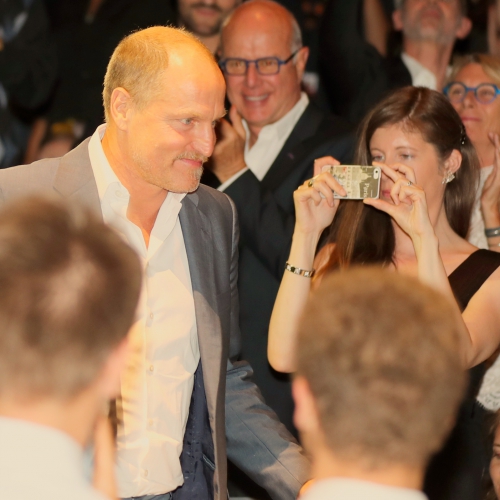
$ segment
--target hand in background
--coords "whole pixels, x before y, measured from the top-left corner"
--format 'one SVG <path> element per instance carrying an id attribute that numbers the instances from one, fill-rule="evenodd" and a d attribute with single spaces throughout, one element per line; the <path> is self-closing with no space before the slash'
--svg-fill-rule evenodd
<path id="1" fill-rule="evenodd" d="M 217 177 L 222 184 L 238 172 L 246 167 L 244 157 L 244 151 L 246 135 L 245 130 L 243 126 L 242 119 L 235 107 L 231 106 L 229 114 L 232 123 L 225 119 L 221 120 L 217 128 L 217 133 L 218 139 L 211 158 L 207 166 Z"/>
<path id="2" fill-rule="evenodd" d="M 495 146 L 495 152 L 493 168 L 484 185 L 481 195 L 481 209 L 486 228 L 496 227 L 500 226 L 500 214 L 499 210 L 500 188 L 500 140 L 498 134 L 489 133 L 489 138 Z"/>

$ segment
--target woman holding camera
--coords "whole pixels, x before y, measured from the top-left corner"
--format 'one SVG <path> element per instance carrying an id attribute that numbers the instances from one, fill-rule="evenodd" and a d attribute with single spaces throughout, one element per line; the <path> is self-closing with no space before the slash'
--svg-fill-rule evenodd
<path id="1" fill-rule="evenodd" d="M 276 370 L 289 372 L 294 370 L 293 351 L 295 326 L 313 282 L 308 277 L 315 268 L 317 280 L 326 273 L 353 265 L 378 264 L 395 271 L 415 276 L 457 301 L 457 314 L 462 313 L 464 332 L 461 347 L 464 367 L 474 367 L 489 357 L 500 344 L 500 309 L 497 305 L 500 298 L 500 255 L 486 250 L 479 250 L 466 240 L 478 182 L 479 166 L 477 156 L 458 115 L 443 95 L 425 88 L 407 87 L 398 90 L 378 104 L 363 121 L 356 154 L 356 164 L 381 166 L 382 172 L 380 199 L 366 199 L 362 202 L 334 200 L 333 193 L 345 196 L 345 191 L 328 172 L 320 173 L 323 166 L 337 162 L 332 157 L 316 160 L 315 177 L 295 191 L 296 224 L 288 265 L 296 272 L 285 272 L 271 319 L 268 350 L 270 363 Z M 474 397 L 484 372 L 480 366 L 471 371 L 471 387 L 457 426 L 444 450 L 435 460 L 426 479 L 426 489 L 431 500 L 480 498 L 481 476 L 488 456 L 480 447 L 481 410 Z M 325 228 L 330 228 L 327 242 L 315 258 L 318 242 Z"/>

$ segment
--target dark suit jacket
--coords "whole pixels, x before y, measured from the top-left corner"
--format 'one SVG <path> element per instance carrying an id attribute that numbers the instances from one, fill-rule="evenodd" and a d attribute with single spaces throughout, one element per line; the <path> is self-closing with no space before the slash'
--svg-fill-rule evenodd
<path id="1" fill-rule="evenodd" d="M 239 361 L 240 339 L 238 324 L 238 225 L 235 207 L 227 196 L 203 185 L 196 192 L 188 194 L 183 200 L 179 217 L 185 243 L 192 284 L 201 361 L 195 376 L 195 386 L 185 438 L 185 447 L 182 462 L 186 488 L 183 492 L 179 491 L 179 499 L 226 499 L 226 443 L 229 458 L 276 499 L 287 500 L 296 496 L 300 487 L 308 478 L 308 465 L 298 446 L 266 405 L 251 378 L 252 371 L 248 363 Z M 62 158 L 42 160 L 32 164 L 7 169 L 0 171 L 0 203 L 31 193 L 50 193 L 84 205 L 101 217 L 101 208 L 96 184 L 90 162 L 87 140 Z"/>
<path id="2" fill-rule="evenodd" d="M 324 14 L 320 31 L 320 71 L 323 78 L 325 91 L 329 99 L 332 111 L 354 123 L 359 122 L 371 107 L 391 90 L 412 84 L 411 75 L 400 57 L 384 57 L 371 45 L 364 38 L 361 21 L 363 0 L 330 0 Z"/>
<path id="3" fill-rule="evenodd" d="M 250 362 L 255 372 L 255 379 L 267 402 L 276 412 L 284 424 L 293 432 L 292 414 L 293 408 L 289 378 L 272 370 L 267 360 L 267 342 L 269 322 L 272 310 L 290 248 L 295 221 L 293 197 L 293 191 L 307 179 L 312 177 L 314 159 L 327 155 L 331 155 L 344 162 L 350 161 L 353 142 L 350 126 L 340 119 L 326 115 L 313 104 L 309 104 L 264 178 L 260 182 L 250 170 L 243 174 L 224 191 L 236 203 L 240 224 L 240 257 L 238 286 L 240 297 L 240 327 L 242 334 L 242 356 Z"/>

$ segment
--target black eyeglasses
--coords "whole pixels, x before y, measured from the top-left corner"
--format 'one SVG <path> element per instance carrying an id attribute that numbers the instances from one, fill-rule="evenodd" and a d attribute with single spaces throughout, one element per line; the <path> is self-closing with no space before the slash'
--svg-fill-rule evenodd
<path id="1" fill-rule="evenodd" d="M 262 75 L 271 75 L 278 74 L 282 65 L 284 65 L 291 61 L 293 58 L 300 50 L 299 48 L 285 60 L 282 60 L 276 57 L 264 57 L 253 60 L 249 60 L 241 58 L 227 58 L 219 61 L 219 65 L 224 72 L 229 75 L 236 75 L 241 76 L 246 75 L 250 64 L 255 64 L 257 72 Z"/>
<path id="2" fill-rule="evenodd" d="M 443 90 L 444 94 L 448 97 L 451 103 L 456 104 L 461 103 L 465 98 L 469 91 L 473 92 L 476 99 L 479 103 L 488 104 L 494 101 L 500 92 L 500 91 L 496 85 L 491 83 L 483 83 L 475 87 L 468 87 L 461 82 L 450 82 Z"/>

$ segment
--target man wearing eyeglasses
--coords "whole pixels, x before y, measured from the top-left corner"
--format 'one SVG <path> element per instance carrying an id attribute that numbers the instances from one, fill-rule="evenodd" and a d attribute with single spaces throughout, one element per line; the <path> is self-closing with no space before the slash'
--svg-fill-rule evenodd
<path id="1" fill-rule="evenodd" d="M 266 400 L 290 430 L 294 431 L 292 420 L 293 403 L 288 379 L 275 375 L 267 361 L 267 334 L 271 312 L 289 251 L 295 221 L 292 192 L 313 174 L 314 159 L 328 154 L 347 163 L 350 159 L 352 143 L 350 128 L 340 119 L 329 117 L 316 107 L 301 90 L 301 82 L 309 52 L 302 44 L 301 32 L 294 17 L 283 6 L 271 1 L 253 0 L 238 7 L 222 28 L 220 66 L 224 73 L 231 107 L 228 120 L 223 120 L 219 129 L 219 139 L 212 158 L 212 171 L 217 178 L 213 184 L 230 196 L 237 205 L 241 234 L 239 276 L 240 316 L 243 356 L 251 361 L 257 382 Z"/>

